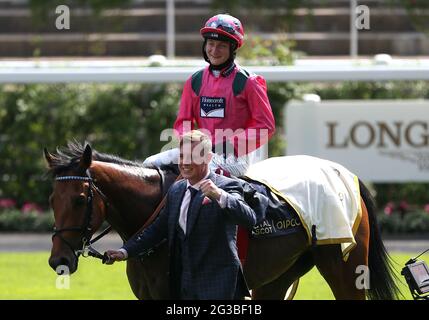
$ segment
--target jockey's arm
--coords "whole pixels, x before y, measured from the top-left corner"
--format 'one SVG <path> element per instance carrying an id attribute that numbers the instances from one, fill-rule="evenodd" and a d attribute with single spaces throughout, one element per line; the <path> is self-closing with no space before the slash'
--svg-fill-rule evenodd
<path id="1" fill-rule="evenodd" d="M 256 76 L 248 79 L 246 86 L 245 94 L 251 114 L 251 118 L 248 123 L 248 126 L 241 132 L 229 138 L 230 143 L 234 145 L 235 152 L 239 156 L 253 151 L 268 142 L 274 133 L 275 131 L 275 120 L 267 94 L 266 82 L 261 76 Z M 247 148 L 243 148 L 244 145 Z"/>
<path id="2" fill-rule="evenodd" d="M 182 93 L 178 114 L 176 120 L 174 124 L 174 129 L 177 131 L 178 135 L 182 135 L 183 133 L 194 129 L 194 117 L 192 105 L 192 94 L 191 83 L 189 79 L 185 84 L 184 89 Z"/>

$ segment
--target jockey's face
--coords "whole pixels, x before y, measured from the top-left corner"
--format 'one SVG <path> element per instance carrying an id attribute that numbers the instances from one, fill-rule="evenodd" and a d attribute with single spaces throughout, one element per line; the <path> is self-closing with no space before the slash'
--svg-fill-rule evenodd
<path id="1" fill-rule="evenodd" d="M 220 65 L 226 62 L 230 56 L 230 43 L 226 41 L 215 40 L 211 39 L 207 39 L 206 48 L 206 53 L 212 65 Z"/>
<path id="2" fill-rule="evenodd" d="M 186 143 L 181 144 L 180 148 L 179 165 L 179 169 L 184 179 L 188 179 L 191 184 L 197 183 L 199 181 L 204 178 L 208 171 L 209 163 L 212 157 L 212 153 L 204 154 L 202 144 L 194 142 L 192 144 Z"/>

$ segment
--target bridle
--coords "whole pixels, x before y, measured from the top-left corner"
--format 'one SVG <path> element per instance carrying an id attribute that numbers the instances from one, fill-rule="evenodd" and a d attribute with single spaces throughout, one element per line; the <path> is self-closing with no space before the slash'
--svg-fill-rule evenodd
<path id="1" fill-rule="evenodd" d="M 56 181 L 85 181 L 89 183 L 89 192 L 86 201 L 85 219 L 83 225 L 72 227 L 67 227 L 59 229 L 54 226 L 52 239 L 57 236 L 69 247 L 77 259 L 78 259 L 81 254 L 84 258 L 90 256 L 106 261 L 107 256 L 102 254 L 92 247 L 91 245 L 102 238 L 112 230 L 111 226 L 108 227 L 94 239 L 91 239 L 93 229 L 91 223 L 93 215 L 93 208 L 94 190 L 100 195 L 107 208 L 109 203 L 107 198 L 101 190 L 96 186 L 92 177 L 88 168 L 86 171 L 86 176 L 60 176 L 55 178 Z M 77 250 L 60 234 L 65 231 L 80 232 L 81 236 L 82 246 L 81 250 Z"/>
<path id="2" fill-rule="evenodd" d="M 85 258 L 89 256 L 101 259 L 103 263 L 107 262 L 110 258 L 106 254 L 102 254 L 92 247 L 91 245 L 102 238 L 112 230 L 111 226 L 108 227 L 95 238 L 91 240 L 92 234 L 92 229 L 91 222 L 93 210 L 94 189 L 101 197 L 107 208 L 110 205 L 107 196 L 95 185 L 94 180 L 91 176 L 89 169 L 85 170 L 86 176 L 62 176 L 54 178 L 57 181 L 87 181 L 89 184 L 89 192 L 86 203 L 85 220 L 83 226 L 73 227 L 68 227 L 59 229 L 54 227 L 53 239 L 56 235 L 71 249 L 77 260 L 81 254 Z M 80 232 L 82 235 L 81 242 L 82 240 L 82 248 L 79 250 L 74 249 L 72 245 L 60 234 L 65 231 L 69 231 Z M 143 226 L 138 230 L 137 234 L 143 230 L 154 221 L 166 203 L 167 196 L 165 194 L 161 201 Z M 157 167 L 156 169 L 160 177 L 161 193 L 164 193 L 163 188 L 165 181 L 164 175 Z M 179 174 L 174 181 L 177 181 L 183 177 Z"/>

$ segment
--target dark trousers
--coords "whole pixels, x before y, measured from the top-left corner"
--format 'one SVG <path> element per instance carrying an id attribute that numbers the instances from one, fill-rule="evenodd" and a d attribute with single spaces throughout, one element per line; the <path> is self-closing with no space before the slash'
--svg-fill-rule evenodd
<path id="1" fill-rule="evenodd" d="M 182 299 L 189 299 L 187 296 L 186 288 L 183 288 L 183 277 L 182 273 L 184 272 L 183 267 L 182 261 L 183 247 L 183 243 L 185 240 L 185 235 L 178 223 L 176 227 L 175 237 L 173 250 L 175 251 L 172 254 L 173 258 L 173 262 L 171 266 L 174 270 L 170 270 L 173 278 L 172 280 L 171 287 L 172 298 L 181 300 Z"/>
<path id="2" fill-rule="evenodd" d="M 173 258 L 173 262 L 171 266 L 174 270 L 170 270 L 172 276 L 171 291 L 171 295 L 172 299 L 183 300 L 194 300 L 197 298 L 194 293 L 189 291 L 184 280 L 189 277 L 186 276 L 189 271 L 187 267 L 183 265 L 182 254 L 183 256 L 183 249 L 186 236 L 180 226 L 177 223 L 176 228 L 175 237 L 172 256 Z M 237 284 L 234 295 L 234 300 L 244 300 L 247 291 L 245 287 L 246 286 L 239 277 Z"/>

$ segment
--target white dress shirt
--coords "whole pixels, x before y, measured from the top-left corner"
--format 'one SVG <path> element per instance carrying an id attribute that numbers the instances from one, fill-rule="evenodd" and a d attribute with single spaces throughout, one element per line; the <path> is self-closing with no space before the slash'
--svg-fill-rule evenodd
<path id="1" fill-rule="evenodd" d="M 179 224 L 185 234 L 186 234 L 187 213 L 189 206 L 191 198 L 191 193 L 188 187 L 190 186 L 198 190 L 199 190 L 202 182 L 207 179 L 210 174 L 210 171 L 208 171 L 204 178 L 192 185 L 190 183 L 188 179 L 187 182 L 186 191 L 182 201 L 180 209 Z M 221 189 L 221 196 L 218 203 L 221 208 L 225 208 L 227 200 L 227 192 Z M 118 250 L 123 253 L 126 260 L 128 257 L 128 253 L 123 247 Z"/>
<path id="2" fill-rule="evenodd" d="M 183 199 L 181 205 L 180 209 L 179 224 L 185 234 L 186 234 L 187 214 L 188 209 L 190 204 L 191 197 L 191 193 L 189 189 L 189 187 L 191 187 L 197 190 L 199 190 L 202 182 L 207 179 L 210 174 L 210 171 L 208 171 L 204 178 L 192 185 L 190 183 L 188 179 L 187 182 L 187 188 Z M 221 196 L 218 202 L 221 208 L 225 208 L 226 206 L 226 192 L 223 190 L 221 190 Z"/>

